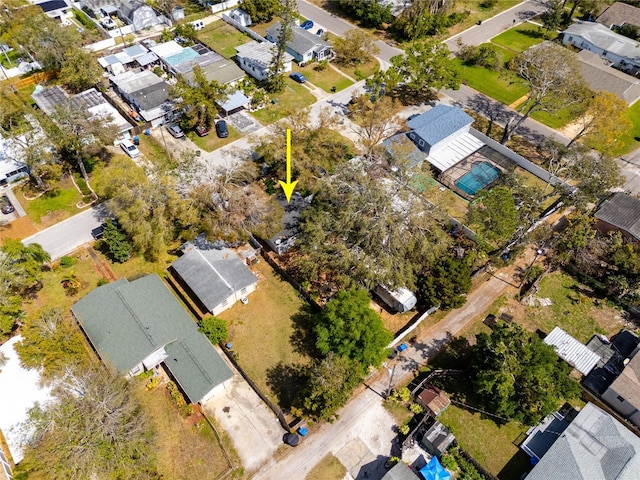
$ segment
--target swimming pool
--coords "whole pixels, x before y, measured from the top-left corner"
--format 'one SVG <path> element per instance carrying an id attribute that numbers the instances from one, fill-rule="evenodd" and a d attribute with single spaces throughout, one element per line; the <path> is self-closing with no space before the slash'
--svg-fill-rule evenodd
<path id="1" fill-rule="evenodd" d="M 475 195 L 476 193 L 492 183 L 500 176 L 500 171 L 490 163 L 485 161 L 473 163 L 470 171 L 456 181 L 455 184 L 459 189 L 470 195 Z"/>

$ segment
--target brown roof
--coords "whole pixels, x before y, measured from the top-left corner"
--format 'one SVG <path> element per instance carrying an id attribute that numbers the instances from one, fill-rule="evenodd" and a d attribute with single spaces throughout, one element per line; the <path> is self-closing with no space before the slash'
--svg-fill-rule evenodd
<path id="1" fill-rule="evenodd" d="M 636 354 L 625 367 L 623 371 L 613 383 L 611 384 L 610 389 L 614 391 L 628 402 L 637 407 L 640 406 L 640 354 Z"/>
<path id="2" fill-rule="evenodd" d="M 606 91 L 614 94 L 624 101 L 629 105 L 635 103 L 640 97 L 640 80 L 632 76 L 618 70 L 610 66 L 610 63 L 598 55 L 583 49 L 578 55 L 581 65 L 581 72 L 589 88 L 594 91 Z"/>
<path id="3" fill-rule="evenodd" d="M 437 416 L 449 406 L 450 402 L 448 396 L 437 387 L 433 386 L 428 386 L 418 396 L 419 401 Z"/>
<path id="4" fill-rule="evenodd" d="M 596 22 L 606 26 L 607 28 L 611 28 L 613 26 L 623 26 L 624 24 L 628 24 L 640 28 L 640 8 L 634 7 L 634 6 L 619 2 L 615 2 L 610 6 L 597 18 Z"/>

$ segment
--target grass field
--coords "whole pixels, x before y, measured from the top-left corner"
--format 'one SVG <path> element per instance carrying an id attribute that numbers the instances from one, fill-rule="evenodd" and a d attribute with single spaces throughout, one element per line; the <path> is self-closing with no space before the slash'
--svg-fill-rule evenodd
<path id="1" fill-rule="evenodd" d="M 328 454 L 322 458 L 318 464 L 313 468 L 305 478 L 308 480 L 343 480 L 347 472 L 346 468 L 342 464 L 336 457 L 331 454 Z"/>
<path id="2" fill-rule="evenodd" d="M 316 97 L 305 87 L 297 83 L 287 76 L 284 77 L 285 85 L 283 92 L 270 96 L 275 103 L 270 102 L 263 108 L 252 113 L 259 121 L 266 125 L 274 122 L 301 110 L 311 105 L 316 101 Z"/>
<path id="3" fill-rule="evenodd" d="M 223 21 L 219 21 L 211 24 L 198 33 L 198 39 L 215 51 L 228 59 L 236 55 L 235 47 L 251 41 L 252 39 L 232 26 Z"/>
<path id="4" fill-rule="evenodd" d="M 457 67 L 464 82 L 470 87 L 504 104 L 509 105 L 524 96 L 528 91 L 527 87 L 519 82 L 515 73 L 508 71 L 495 71 L 479 66 L 469 66 L 464 64 L 458 57 L 452 60 Z"/>
<path id="5" fill-rule="evenodd" d="M 293 71 L 303 73 L 309 82 L 327 92 L 331 92 L 332 87 L 336 87 L 336 91 L 340 91 L 353 84 L 353 82 L 332 68 L 327 66 L 324 70 L 318 71 L 313 68 L 319 64 L 315 63 L 310 63 L 304 67 L 294 66 Z"/>
<path id="6" fill-rule="evenodd" d="M 295 363 L 306 363 L 309 358 L 299 352 L 297 345 L 302 339 L 304 335 L 299 332 L 306 305 L 299 297 L 295 289 L 275 273 L 268 263 L 262 261 L 252 268 L 259 279 L 257 290 L 247 297 L 249 301 L 246 306 L 240 302 L 218 315 L 227 322 L 229 329 L 229 339 L 233 344 L 233 349 L 238 355 L 238 360 L 241 366 L 266 394 L 275 401 L 279 401 L 277 394 L 269 386 L 269 372 L 279 364 L 289 365 Z M 296 389 L 295 385 L 290 385 L 289 388 Z"/>
<path id="7" fill-rule="evenodd" d="M 187 137 L 200 148 L 209 152 L 217 149 L 240 138 L 241 136 L 239 132 L 228 123 L 229 136 L 226 138 L 219 138 L 216 133 L 215 126 L 212 126 L 210 132 L 207 136 L 203 137 L 198 136 L 194 131 L 187 132 Z"/>
<path id="8" fill-rule="evenodd" d="M 20 190 L 16 192 L 19 196 L 19 200 L 32 222 L 38 226 L 46 227 L 63 220 L 82 211 L 81 209 L 77 208 L 76 204 L 82 200 L 82 195 L 75 187 L 69 178 L 66 178 L 60 182 L 58 187 L 54 188 L 37 198 L 32 200 L 26 199 Z"/>
<path id="9" fill-rule="evenodd" d="M 640 147 L 640 102 L 637 102 L 627 110 L 626 114 L 633 124 L 631 129 L 623 135 L 618 138 L 617 145 L 621 145 L 611 152 L 612 155 L 622 155 L 630 152 Z"/>
<path id="10" fill-rule="evenodd" d="M 493 17 L 499 13 L 512 7 L 520 3 L 520 0 L 497 0 L 494 5 L 489 8 L 484 8 L 482 5 L 482 1 L 474 0 L 462 0 L 456 3 L 456 11 L 461 11 L 468 10 L 471 14 L 462 22 L 449 28 L 446 37 L 451 36 L 463 31 L 476 24 L 479 20 L 483 21 Z"/>
<path id="11" fill-rule="evenodd" d="M 519 53 L 524 51 L 531 47 L 544 41 L 544 33 L 539 26 L 529 23 L 525 23 L 510 29 L 491 39 L 492 43 L 496 44 Z"/>

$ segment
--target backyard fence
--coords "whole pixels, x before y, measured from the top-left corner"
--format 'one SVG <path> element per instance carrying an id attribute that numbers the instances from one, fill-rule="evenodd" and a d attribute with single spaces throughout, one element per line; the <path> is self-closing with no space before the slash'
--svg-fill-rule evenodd
<path id="1" fill-rule="evenodd" d="M 267 42 L 268 40 L 260 35 L 254 32 L 249 28 L 242 25 L 238 22 L 233 19 L 228 15 L 226 13 L 222 13 L 222 17 L 224 21 L 233 26 L 237 29 L 245 33 L 251 37 L 255 40 L 259 42 Z"/>
<path id="2" fill-rule="evenodd" d="M 226 0 L 217 4 L 211 5 L 210 4 L 211 12 L 214 13 L 214 14 L 218 12 L 236 7 L 239 3 L 239 0 Z"/>

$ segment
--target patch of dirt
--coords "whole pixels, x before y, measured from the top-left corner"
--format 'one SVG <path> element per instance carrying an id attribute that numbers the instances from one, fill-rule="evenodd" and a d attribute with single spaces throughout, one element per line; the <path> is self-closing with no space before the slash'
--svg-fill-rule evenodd
<path id="1" fill-rule="evenodd" d="M 41 217 L 41 229 L 45 229 L 66 219 L 70 217 L 70 213 L 68 212 L 57 210 L 59 211 L 54 211 L 48 214 Z"/>
<path id="2" fill-rule="evenodd" d="M 0 228 L 0 240 L 7 238 L 22 239 L 26 238 L 38 231 L 28 217 L 24 216 L 17 219 L 7 225 Z"/>

